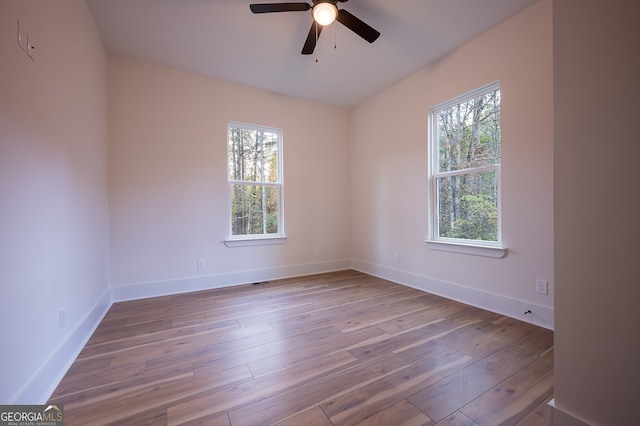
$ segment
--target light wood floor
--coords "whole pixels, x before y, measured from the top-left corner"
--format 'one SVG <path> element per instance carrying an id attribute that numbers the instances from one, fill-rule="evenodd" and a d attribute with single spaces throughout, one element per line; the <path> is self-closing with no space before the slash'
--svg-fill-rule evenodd
<path id="1" fill-rule="evenodd" d="M 50 402 L 64 405 L 66 425 L 272 425 L 292 426 L 305 425 L 546 425 L 546 403 L 553 394 L 553 333 L 548 330 L 353 271 L 346 271 L 264 283 L 114 304 L 52 396 Z"/>

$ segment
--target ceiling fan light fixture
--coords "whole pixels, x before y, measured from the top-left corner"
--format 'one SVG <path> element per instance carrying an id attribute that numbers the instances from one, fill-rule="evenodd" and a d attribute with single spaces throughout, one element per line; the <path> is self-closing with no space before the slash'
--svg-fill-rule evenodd
<path id="1" fill-rule="evenodd" d="M 314 20 L 319 24 L 323 26 L 329 25 L 334 22 L 336 18 L 338 13 L 338 9 L 334 4 L 330 3 L 322 2 L 324 3 L 319 3 L 314 6 L 312 12 Z"/>

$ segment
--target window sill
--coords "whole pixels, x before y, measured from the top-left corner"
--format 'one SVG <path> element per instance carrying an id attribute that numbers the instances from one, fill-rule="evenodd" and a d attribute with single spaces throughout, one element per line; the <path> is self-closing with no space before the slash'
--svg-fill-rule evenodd
<path id="1" fill-rule="evenodd" d="M 261 236 L 259 237 L 239 237 L 231 238 L 224 240 L 224 244 L 228 247 L 237 247 L 256 246 L 267 245 L 282 244 L 287 241 L 287 236 L 269 236 L 265 237 Z"/>
<path id="2" fill-rule="evenodd" d="M 427 240 L 425 242 L 430 249 L 434 250 L 465 254 L 488 257 L 495 258 L 503 258 L 507 253 L 507 248 L 496 246 L 482 245 L 468 244 L 446 241 Z"/>

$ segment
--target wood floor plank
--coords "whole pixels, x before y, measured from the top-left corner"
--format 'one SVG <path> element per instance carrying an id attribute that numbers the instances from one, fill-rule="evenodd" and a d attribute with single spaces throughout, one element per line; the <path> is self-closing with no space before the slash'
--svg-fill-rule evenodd
<path id="1" fill-rule="evenodd" d="M 316 275 L 118 303 L 114 303 L 48 402 L 64 405 L 66 425 L 198 425 L 229 426 L 278 424 L 288 426 L 307 424 L 330 425 L 448 425 L 491 426 L 502 423 L 535 426 L 546 416 L 546 405 L 553 393 L 553 332 L 529 324 L 351 270 Z"/>
<path id="2" fill-rule="evenodd" d="M 547 421 L 545 417 L 541 416 L 535 412 L 531 412 L 522 419 L 522 420 L 517 423 L 516 422 L 516 426 L 547 426 Z"/>
<path id="3" fill-rule="evenodd" d="M 540 403 L 548 398 L 553 393 L 553 376 L 552 372 L 553 360 L 553 355 L 551 351 L 523 368 L 501 383 L 460 409 L 466 415 L 481 424 L 515 424 L 522 420 L 528 413 L 533 412 Z"/>
<path id="4" fill-rule="evenodd" d="M 159 409 L 153 409 L 145 411 L 127 418 L 125 423 L 129 425 L 161 426 L 165 426 L 167 421 L 166 410 L 161 408 Z M 105 425 L 110 423 L 102 423 L 102 419 L 96 423 Z M 65 417 L 65 422 L 68 423 L 68 422 Z M 115 424 L 119 424 L 116 421 Z"/>
<path id="5" fill-rule="evenodd" d="M 549 395 L 549 397 L 538 405 L 533 411 L 542 417 L 547 418 L 548 410 L 549 407 L 548 404 L 553 397 L 553 395 Z"/>
<path id="6" fill-rule="evenodd" d="M 434 335 L 420 339 L 410 344 L 397 349 L 392 352 L 409 362 L 414 363 L 438 353 L 456 346 L 483 332 L 490 325 L 481 319 L 474 319 L 467 322 L 465 322 Z"/>
<path id="7" fill-rule="evenodd" d="M 277 426 L 299 426 L 303 425 L 312 426 L 334 426 L 334 425 L 325 414 L 319 407 L 315 407 L 296 415 L 291 417 L 287 420 L 277 423 Z"/>
<path id="8" fill-rule="evenodd" d="M 103 370 L 108 369 L 112 358 L 108 356 L 100 358 L 96 358 L 88 360 L 81 360 L 77 358 L 67 372 L 61 383 L 66 379 L 73 377 L 84 375 L 89 375 L 100 374 Z"/>
<path id="9" fill-rule="evenodd" d="M 470 339 L 456 347 L 457 350 L 479 360 L 505 347 L 514 343 L 538 329 L 536 326 L 516 320 L 506 319 L 509 321 L 502 321 L 498 323 L 492 323 L 481 333 L 470 338 Z"/>
<path id="10" fill-rule="evenodd" d="M 56 389 L 54 396 L 56 398 L 65 398 L 78 393 L 79 390 L 84 393 L 100 388 L 104 383 L 108 383 L 112 386 L 120 383 L 138 379 L 144 377 L 145 363 L 141 362 L 136 364 L 132 364 L 119 368 L 106 368 L 92 374 L 68 375 L 61 382 Z"/>
<path id="11" fill-rule="evenodd" d="M 320 379 L 324 376 L 358 365 L 358 361 L 346 352 L 337 352 L 314 360 L 313 362 L 301 364 L 286 370 L 282 370 L 270 375 L 245 383 L 240 386 L 228 387 L 211 394 L 197 398 L 193 398 L 183 403 L 171 405 L 168 410 L 168 424 L 181 424 L 187 421 L 191 421 L 203 416 L 227 412 L 254 402 L 258 402 L 270 396 L 278 394 L 308 382 Z"/>
<path id="12" fill-rule="evenodd" d="M 299 363 L 309 361 L 321 355 L 339 351 L 351 345 L 358 344 L 384 335 L 383 331 L 375 327 L 371 327 L 354 331 L 350 333 L 343 333 L 332 327 L 325 329 L 317 330 L 307 333 L 297 342 L 291 340 L 284 351 L 280 350 L 269 353 L 260 351 L 256 360 L 249 361 L 249 366 L 255 377 L 259 377 L 267 374 L 273 371 L 280 370 Z"/>
<path id="13" fill-rule="evenodd" d="M 421 312 L 430 308 L 427 306 L 421 306 L 409 307 L 398 305 L 383 311 L 384 310 L 376 310 L 375 315 L 371 313 L 367 313 L 367 316 L 362 316 L 355 320 L 350 319 L 340 324 L 335 326 L 345 332 L 349 332 L 358 330 L 364 328 L 382 324 L 407 315 L 408 314 Z"/>
<path id="14" fill-rule="evenodd" d="M 457 411 L 452 414 L 446 418 L 436 424 L 436 426 L 481 426 L 459 411 Z"/>
<path id="15" fill-rule="evenodd" d="M 355 318 L 360 318 L 376 311 L 379 307 L 371 302 L 377 300 L 382 300 L 394 293 L 387 291 L 370 298 L 355 300 L 338 304 L 333 303 L 328 305 L 322 305 L 310 307 L 306 307 L 304 311 L 291 316 L 285 315 L 279 315 L 269 318 L 259 317 L 260 320 L 266 320 L 277 328 L 283 322 L 300 323 L 304 323 L 306 331 L 315 328 L 321 328 L 340 325 Z M 246 321 L 241 321 L 241 324 L 246 324 Z"/>
<path id="16" fill-rule="evenodd" d="M 394 320 L 380 325 L 380 328 L 390 333 L 396 333 L 413 329 L 418 328 L 423 325 L 439 319 L 449 318 L 462 310 L 467 309 L 465 305 L 455 302 L 443 299 L 428 304 L 429 309 L 409 314 Z"/>
<path id="17" fill-rule="evenodd" d="M 169 346 L 165 352 L 147 353 L 146 370 L 164 369 L 178 363 L 189 363 L 197 367 L 207 363 L 222 362 L 221 368 L 234 367 L 260 357 L 268 352 L 283 348 L 282 342 L 304 334 L 301 329 L 289 329 L 285 331 L 265 331 L 257 333 L 239 333 L 235 339 L 224 339 L 218 342 L 214 339 L 196 342 L 192 345 L 184 345 L 176 344 Z M 146 357 L 144 353 L 135 352 L 133 356 L 123 356 L 113 360 L 112 366 Z"/>
<path id="18" fill-rule="evenodd" d="M 154 409 L 162 409 L 172 404 L 180 403 L 213 392 L 217 389 L 249 381 L 252 377 L 246 366 L 226 370 L 210 376 L 195 378 L 166 386 L 154 386 L 143 389 L 126 389 L 117 396 L 108 395 L 109 405 L 104 404 L 105 398 L 98 397 L 88 401 L 79 401 L 69 404 L 64 404 L 65 410 L 65 423 L 87 425 L 101 425 L 120 422 L 128 423 L 130 419 Z M 132 398 L 136 398 L 133 404 Z M 67 408 L 71 409 L 70 413 Z"/>
<path id="19" fill-rule="evenodd" d="M 394 355 L 390 354 L 353 366 L 349 368 L 326 376 L 312 382 L 304 383 L 297 387 L 271 396 L 244 407 L 234 410 L 229 413 L 232 424 L 272 424 L 286 419 L 291 416 L 296 415 L 324 402 L 361 387 L 406 368 L 407 364 Z"/>
<path id="20" fill-rule="evenodd" d="M 230 419 L 229 421 L 228 415 L 224 414 L 225 415 L 213 416 L 207 416 L 193 421 L 187 422 L 182 424 L 182 426 L 231 426 Z M 167 424 L 166 421 L 163 426 Z"/>
<path id="21" fill-rule="evenodd" d="M 107 401 L 111 404 L 115 404 L 121 399 L 131 398 L 148 392 L 177 384 L 191 383 L 194 377 L 193 371 L 190 367 L 185 370 L 168 375 L 147 377 L 132 377 L 125 381 L 113 382 L 101 382 L 97 380 L 91 386 L 84 388 L 78 388 L 73 392 L 60 393 L 56 390 L 50 399 L 51 404 L 59 404 L 65 406 L 65 420 L 67 420 L 71 413 L 80 413 L 85 407 L 88 412 L 94 405 L 97 406 L 103 404 Z"/>
<path id="22" fill-rule="evenodd" d="M 441 381 L 424 389 L 409 398 L 410 402 L 415 405 L 431 418 L 436 421 L 440 421 L 461 407 L 469 403 L 513 374 L 535 361 L 539 356 L 539 349 L 534 345 L 541 342 L 543 335 L 534 335 L 489 356 L 469 366 Z"/>
<path id="23" fill-rule="evenodd" d="M 388 352 L 393 352 L 416 343 L 416 341 L 425 340 L 451 329 L 453 326 L 451 322 L 443 317 L 401 332 L 389 335 L 383 340 L 378 339 L 372 342 L 365 342 L 365 344 L 355 346 L 349 351 L 357 358 L 363 360 L 374 358 Z"/>
<path id="24" fill-rule="evenodd" d="M 158 348 L 167 348 L 172 341 L 181 347 L 185 341 L 200 341 L 204 342 L 213 340 L 220 342 L 233 339 L 240 334 L 251 335 L 271 331 L 270 327 L 266 326 L 260 329 L 250 328 L 252 329 L 242 328 L 237 324 L 223 328 L 203 326 L 202 325 L 173 329 L 164 332 L 146 333 L 141 336 L 122 337 L 99 343 L 87 345 L 79 355 L 78 360 L 86 360 L 107 355 L 115 357 L 121 356 L 124 352 L 126 357 L 130 357 L 132 352 L 141 352 L 147 355 L 149 351 L 153 351 Z M 203 339 L 192 339 L 200 335 Z M 114 364 L 120 364 L 117 360 Z"/>
<path id="25" fill-rule="evenodd" d="M 271 372 L 283 369 L 318 358 L 324 355 L 340 351 L 345 346 L 350 343 L 364 341 L 380 335 L 382 331 L 375 328 L 366 329 L 346 335 L 332 328 L 326 328 L 292 336 L 283 344 L 282 339 L 260 345 L 234 351 L 228 351 L 220 357 L 210 357 L 204 361 L 194 363 L 194 368 L 197 374 L 202 371 L 214 371 L 226 368 L 233 365 L 247 364 L 256 378 L 263 376 Z M 191 357 L 190 360 L 198 359 L 202 357 L 195 358 Z"/>
<path id="26" fill-rule="evenodd" d="M 397 372 L 325 403 L 320 406 L 334 424 L 347 425 L 353 425 L 401 401 L 422 389 L 437 382 L 470 364 L 473 359 L 455 351 L 450 351 L 430 358 L 418 364 L 412 365 Z"/>
<path id="27" fill-rule="evenodd" d="M 356 426 L 376 426 L 383 425 L 406 426 L 429 426 L 434 425 L 434 422 L 414 406 L 405 400 L 401 400 L 401 401 L 359 422 Z"/>
<path id="28" fill-rule="evenodd" d="M 116 330 L 112 330 L 97 337 L 95 335 L 90 339 L 81 355 L 83 355 L 96 348 L 114 347 L 123 342 L 126 345 L 131 345 L 132 341 L 136 344 L 157 342 L 182 335 L 189 335 L 194 332 L 233 329 L 241 328 L 239 324 L 236 320 L 227 320 L 219 322 L 203 324 L 199 321 L 195 322 L 177 324 L 172 321 L 159 321 L 143 324 L 145 325 L 125 325 Z"/>

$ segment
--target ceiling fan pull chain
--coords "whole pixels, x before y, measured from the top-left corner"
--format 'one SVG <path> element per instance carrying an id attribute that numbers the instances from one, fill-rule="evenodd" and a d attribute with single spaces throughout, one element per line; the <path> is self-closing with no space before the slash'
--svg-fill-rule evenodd
<path id="1" fill-rule="evenodd" d="M 315 29 L 316 47 L 314 50 L 315 56 L 315 62 L 318 63 L 318 50 L 319 50 L 317 45 L 318 41 L 318 24 L 315 22 L 313 22 L 313 25 Z"/>

